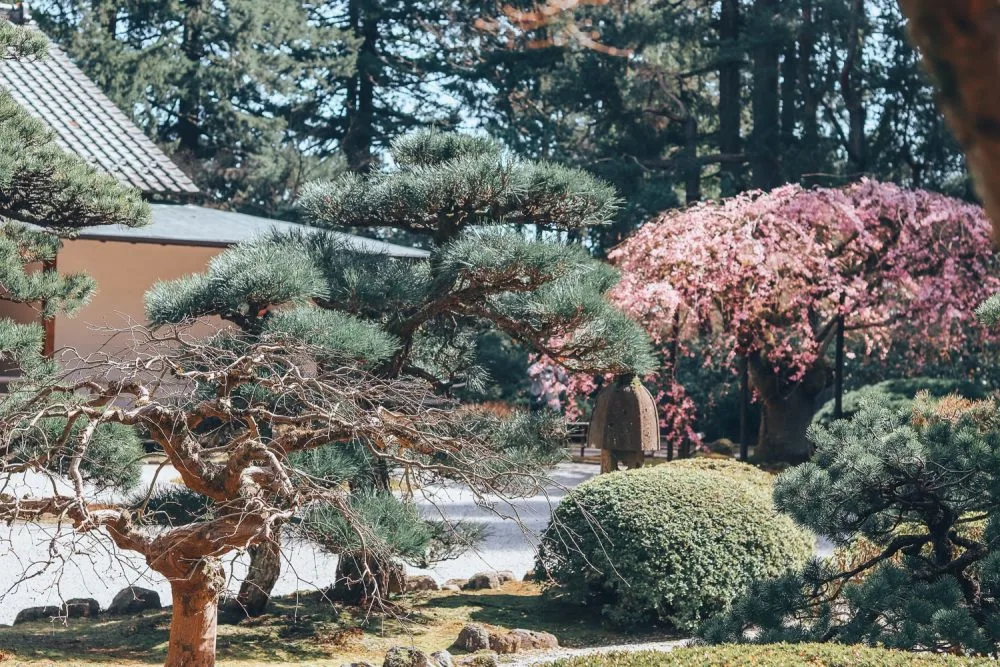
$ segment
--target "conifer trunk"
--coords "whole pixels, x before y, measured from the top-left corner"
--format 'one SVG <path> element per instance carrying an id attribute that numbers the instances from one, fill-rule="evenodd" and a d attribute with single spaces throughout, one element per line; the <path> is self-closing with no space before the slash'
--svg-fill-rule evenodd
<path id="1" fill-rule="evenodd" d="M 821 365 L 808 370 L 802 380 L 790 385 L 781 381 L 766 364 L 757 359 L 750 363 L 750 380 L 761 401 L 762 407 L 761 422 L 755 456 L 758 460 L 797 463 L 805 462 L 812 454 L 812 446 L 807 437 L 806 433 L 817 410 L 817 401 L 827 385 L 827 368 Z"/>
<path id="2" fill-rule="evenodd" d="M 248 551 L 250 555 L 250 563 L 246 578 L 241 585 L 237 598 L 237 607 L 249 617 L 261 616 L 266 610 L 273 589 L 280 575 L 281 567 L 280 534 L 279 529 L 275 528 L 272 539 L 250 547 Z"/>
<path id="3" fill-rule="evenodd" d="M 719 28 L 720 49 L 722 53 L 719 68 L 719 89 L 718 108 L 719 124 L 718 137 L 720 154 L 737 155 L 741 149 L 740 127 L 741 121 L 741 89 L 740 56 L 738 52 L 739 22 L 739 0 L 722 0 Z M 721 164 L 721 188 L 723 196 L 734 196 L 741 188 L 741 165 L 735 160 Z"/>
<path id="4" fill-rule="evenodd" d="M 761 32 L 756 37 L 756 43 L 752 49 L 753 63 L 752 78 L 753 82 L 752 105 L 753 124 L 751 134 L 751 180 L 754 188 L 769 190 L 777 186 L 781 181 L 780 168 L 779 69 L 780 46 L 774 36 L 774 27 L 779 4 L 777 0 L 756 0 L 754 4 L 754 27 Z"/>
<path id="5" fill-rule="evenodd" d="M 202 562 L 189 573 L 187 577 L 171 579 L 172 611 L 168 649 L 165 663 L 165 667 L 214 667 L 216 660 L 217 619 L 219 593 L 224 580 L 222 566 L 216 560 Z"/>

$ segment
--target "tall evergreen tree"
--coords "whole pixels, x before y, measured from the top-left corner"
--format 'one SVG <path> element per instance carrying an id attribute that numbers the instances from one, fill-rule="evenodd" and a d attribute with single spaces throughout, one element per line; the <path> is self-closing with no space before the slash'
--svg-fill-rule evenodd
<path id="1" fill-rule="evenodd" d="M 320 158 L 305 129 L 320 122 L 316 110 L 332 103 L 343 91 L 339 78 L 354 71 L 358 41 L 347 31 L 316 23 L 303 3 L 278 3 L 259 0 L 135 0 L 125 3 L 102 0 L 57 0 L 39 5 L 37 14 L 43 27 L 59 39 L 85 71 L 156 140 L 173 148 L 173 157 L 190 172 L 203 191 L 216 200 L 252 212 L 273 213 L 290 207 L 298 188 L 308 179 L 329 176 L 330 160 L 321 172 Z"/>
<path id="2" fill-rule="evenodd" d="M 518 159 L 491 140 L 462 135 L 419 132 L 392 144 L 394 168 L 363 176 L 348 174 L 332 182 L 311 185 L 301 201 L 313 223 L 326 227 L 393 227 L 426 237 L 432 249 L 427 260 L 395 259 L 358 252 L 328 233 L 277 235 L 229 250 L 213 261 L 207 273 L 156 286 L 146 298 L 151 321 L 166 324 L 194 317 L 218 315 L 257 335 L 276 329 L 292 332 L 316 345 L 338 348 L 348 344 L 378 378 L 409 376 L 425 379 L 443 398 L 484 389 L 488 380 L 478 362 L 477 341 L 484 332 L 496 331 L 575 370 L 586 372 L 637 373 L 653 366 L 645 338 L 638 327 L 609 305 L 604 296 L 617 280 L 615 270 L 591 258 L 582 247 L 534 239 L 534 225 L 571 231 L 608 222 L 618 204 L 612 189 L 581 171 Z M 350 479 L 357 494 L 386 494 L 390 470 L 344 456 L 342 446 L 336 459 L 321 457 L 312 461 L 338 479 Z M 252 576 L 242 594 L 251 611 L 260 612 L 281 565 L 272 543 L 253 550 Z M 548 421 L 527 421 L 516 427 L 527 434 L 532 428 L 552 429 Z M 381 511 L 406 511 L 406 507 L 381 501 Z M 332 541 L 342 554 L 343 541 Z M 352 570 L 341 568 L 341 579 Z"/>

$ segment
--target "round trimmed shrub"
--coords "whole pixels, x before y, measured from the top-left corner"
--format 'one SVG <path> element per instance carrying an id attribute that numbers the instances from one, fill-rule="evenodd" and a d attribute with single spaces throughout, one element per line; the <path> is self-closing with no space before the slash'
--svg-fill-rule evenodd
<path id="1" fill-rule="evenodd" d="M 749 645 L 681 648 L 670 652 L 623 652 L 559 660 L 553 667 L 729 667 L 737 665 L 753 665 L 757 667 L 908 667 L 915 666 L 962 667 L 984 666 L 997 663 L 985 658 L 972 659 L 964 657 L 921 654 L 853 645 L 831 644 L 770 644 L 766 645 Z"/>
<path id="2" fill-rule="evenodd" d="M 555 510 L 540 543 L 535 572 L 548 593 L 576 603 L 597 606 L 611 623 L 625 627 L 665 622 L 686 631 L 724 609 L 756 579 L 774 577 L 804 564 L 813 551 L 813 537 L 772 507 L 770 476 L 739 462 L 705 463 L 676 462 L 595 477 L 571 490 Z"/>

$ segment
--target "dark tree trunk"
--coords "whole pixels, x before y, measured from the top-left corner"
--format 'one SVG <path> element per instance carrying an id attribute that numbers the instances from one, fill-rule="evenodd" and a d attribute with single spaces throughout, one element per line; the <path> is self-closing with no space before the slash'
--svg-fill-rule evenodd
<path id="1" fill-rule="evenodd" d="M 379 20 L 376 8 L 370 0 L 352 0 L 349 4 L 349 21 L 356 36 L 362 39 L 357 59 L 356 72 L 348 87 L 346 128 L 342 143 L 342 147 L 350 169 L 355 172 L 368 172 L 373 164 L 374 118 L 374 94 L 376 82 L 379 77 L 380 65 L 378 50 Z"/>
<path id="2" fill-rule="evenodd" d="M 805 434 L 817 409 L 818 400 L 828 385 L 828 370 L 823 364 L 808 370 L 802 380 L 790 385 L 774 374 L 769 364 L 756 358 L 750 361 L 750 379 L 761 400 L 762 416 L 755 456 L 758 460 L 800 463 L 808 459 L 812 452 L 812 446 Z"/>
<path id="3" fill-rule="evenodd" d="M 754 11 L 755 43 L 753 49 L 753 81 L 752 102 L 753 124 L 750 156 L 753 187 L 768 190 L 774 188 L 781 182 L 780 167 L 779 84 L 779 45 L 774 35 L 777 18 L 778 0 L 755 0 Z"/>
<path id="4" fill-rule="evenodd" d="M 718 115 L 719 113 L 719 152 L 724 155 L 737 155 L 741 149 L 741 101 L 740 68 L 742 57 L 738 44 L 740 19 L 739 14 L 739 0 L 722 0 L 719 28 L 720 48 Z M 742 190 L 742 171 L 740 162 L 722 162 L 721 169 L 721 192 L 723 196 L 731 196 Z"/>
<path id="5" fill-rule="evenodd" d="M 847 40 L 847 55 L 840 77 L 842 94 L 848 114 L 848 176 L 859 177 L 864 173 L 867 167 L 867 149 L 865 132 L 866 110 L 863 99 L 860 80 L 861 34 L 865 18 L 864 0 L 851 0 L 851 17 L 849 22 Z"/>
<path id="6" fill-rule="evenodd" d="M 248 550 L 250 557 L 250 563 L 246 578 L 241 585 L 236 601 L 236 608 L 250 617 L 256 617 L 265 613 L 271 593 L 281 573 L 281 547 L 280 542 L 281 536 L 280 529 L 275 528 L 273 532 L 273 539 L 251 546 Z"/>
<path id="7" fill-rule="evenodd" d="M 386 599 L 389 595 L 402 592 L 405 587 L 405 568 L 400 564 L 387 561 L 371 554 L 348 552 L 339 556 L 336 572 L 336 581 L 327 596 L 332 600 L 349 604 L 367 605 L 377 600 Z"/>
<path id="8" fill-rule="evenodd" d="M 198 155 L 200 142 L 201 86 L 200 70 L 201 66 L 204 15 L 203 0 L 184 0 L 184 21 L 182 51 L 189 64 L 189 69 L 181 88 L 178 104 L 178 118 L 177 129 L 180 148 L 194 155 Z"/>
<path id="9" fill-rule="evenodd" d="M 201 562 L 183 577 L 170 577 L 172 597 L 172 615 L 167 654 L 165 662 L 166 667 L 214 667 L 216 659 L 216 653 L 218 598 L 224 582 L 224 572 L 220 563 L 212 558 Z"/>
<path id="10" fill-rule="evenodd" d="M 812 0 L 802 0 L 801 9 L 801 27 L 798 40 L 797 64 L 798 68 L 798 84 L 801 91 L 802 103 L 800 114 L 802 122 L 802 138 L 799 144 L 802 163 L 815 169 L 819 158 L 819 126 L 818 117 L 819 103 L 816 88 L 813 84 L 813 64 L 815 52 L 815 39 L 813 17 Z M 810 185 L 813 179 L 804 179 L 804 185 Z"/>
<path id="11" fill-rule="evenodd" d="M 697 120 L 693 114 L 689 112 L 684 122 L 685 154 L 684 168 L 685 172 L 685 199 L 687 204 L 691 204 L 701 200 L 701 166 L 698 160 L 697 144 L 698 140 L 698 129 Z"/>

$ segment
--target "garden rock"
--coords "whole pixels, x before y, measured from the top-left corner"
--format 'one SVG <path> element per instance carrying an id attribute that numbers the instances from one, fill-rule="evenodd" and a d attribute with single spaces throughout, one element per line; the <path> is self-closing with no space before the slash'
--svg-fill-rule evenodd
<path id="1" fill-rule="evenodd" d="M 406 592 L 435 591 L 441 590 L 437 583 L 434 578 L 428 575 L 407 576 L 406 583 Z"/>
<path id="2" fill-rule="evenodd" d="M 446 650 L 440 650 L 431 654 L 432 667 L 454 667 L 453 659 L 450 653 Z"/>
<path id="3" fill-rule="evenodd" d="M 522 579 L 523 582 L 533 582 L 537 581 L 537 576 L 534 570 L 526 572 Z"/>
<path id="4" fill-rule="evenodd" d="M 75 598 L 65 601 L 62 607 L 63 615 L 69 618 L 89 618 L 96 617 L 100 612 L 100 605 L 95 599 L 89 598 Z"/>
<path id="5" fill-rule="evenodd" d="M 465 586 L 469 579 L 454 578 L 446 580 L 444 586 L 454 586 L 460 589 Z"/>
<path id="6" fill-rule="evenodd" d="M 358 662 L 348 663 L 343 663 L 340 667 L 375 667 L 370 663 L 362 661 Z"/>
<path id="7" fill-rule="evenodd" d="M 446 591 L 455 592 L 459 592 L 462 590 L 458 585 L 454 584 L 449 584 L 447 583 L 441 586 L 441 590 Z"/>
<path id="8" fill-rule="evenodd" d="M 472 652 L 490 648 L 490 633 L 482 625 L 471 623 L 465 625 L 460 632 L 454 646 L 467 651 Z"/>
<path id="9" fill-rule="evenodd" d="M 463 590 L 472 590 L 499 589 L 501 584 L 499 576 L 493 572 L 482 572 L 473 575 L 462 587 Z"/>
<path id="10" fill-rule="evenodd" d="M 497 575 L 499 582 L 501 585 L 505 584 L 509 582 L 513 582 L 517 581 L 517 577 L 512 571 L 508 570 L 498 571 Z"/>
<path id="11" fill-rule="evenodd" d="M 431 661 L 427 654 L 417 649 L 406 647 L 393 647 L 387 653 L 382 667 L 432 667 Z"/>
<path id="12" fill-rule="evenodd" d="M 484 652 L 468 656 L 462 659 L 458 662 L 458 667 L 499 667 L 499 662 L 497 654 L 492 652 Z"/>
<path id="13" fill-rule="evenodd" d="M 23 609 L 18 613 L 13 623 L 13 625 L 40 620 L 47 620 L 60 615 L 60 607 L 50 605 L 46 606 L 32 607 Z"/>
<path id="14" fill-rule="evenodd" d="M 520 641 L 520 650 L 541 650 L 554 649 L 559 647 L 558 639 L 554 635 L 550 633 L 521 629 L 513 629 L 509 634 L 518 637 Z"/>
<path id="15" fill-rule="evenodd" d="M 154 610 L 162 608 L 158 592 L 139 587 L 127 587 L 115 595 L 107 611 L 111 615 L 133 614 L 148 610 Z"/>

